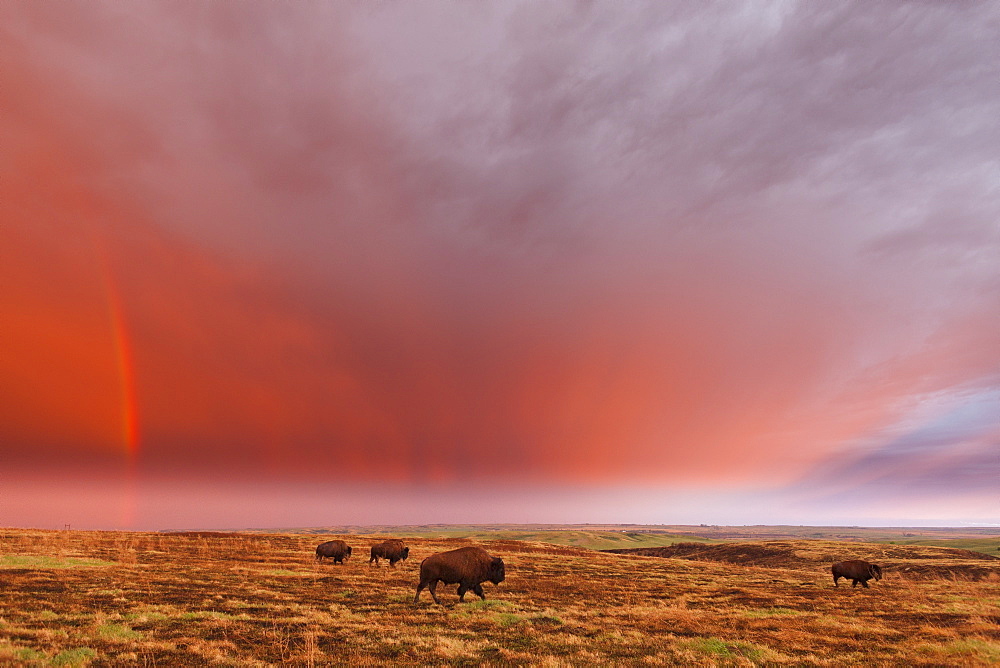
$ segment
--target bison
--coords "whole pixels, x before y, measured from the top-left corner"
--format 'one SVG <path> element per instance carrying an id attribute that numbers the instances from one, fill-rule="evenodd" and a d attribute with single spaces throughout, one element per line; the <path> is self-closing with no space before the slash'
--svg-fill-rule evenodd
<path id="1" fill-rule="evenodd" d="M 833 564 L 831 568 L 835 585 L 838 586 L 838 580 L 842 577 L 853 580 L 852 587 L 856 587 L 859 582 L 866 588 L 869 588 L 868 580 L 873 579 L 877 581 L 882 579 L 882 570 L 880 566 L 861 560 L 850 560 Z"/>
<path id="2" fill-rule="evenodd" d="M 459 584 L 457 592 L 460 601 L 464 601 L 464 594 L 470 590 L 477 594 L 480 598 L 485 599 L 481 583 L 487 581 L 497 584 L 505 580 L 505 565 L 501 558 L 493 557 L 480 547 L 469 546 L 433 555 L 424 559 L 420 565 L 420 577 L 413 603 L 418 602 L 421 591 L 427 586 L 435 603 L 441 603 L 435 593 L 438 581 L 448 584 Z"/>
<path id="3" fill-rule="evenodd" d="M 344 560 L 352 554 L 352 548 L 346 544 L 344 540 L 333 540 L 320 544 L 316 549 L 316 561 L 322 562 L 323 558 L 332 558 L 335 564 L 342 564 Z"/>
<path id="4" fill-rule="evenodd" d="M 394 567 L 396 562 L 407 560 L 409 553 L 409 547 L 405 546 L 402 540 L 398 539 L 390 539 L 371 547 L 369 564 L 374 563 L 377 567 L 379 564 L 379 559 L 385 559 L 389 561 L 390 566 Z"/>

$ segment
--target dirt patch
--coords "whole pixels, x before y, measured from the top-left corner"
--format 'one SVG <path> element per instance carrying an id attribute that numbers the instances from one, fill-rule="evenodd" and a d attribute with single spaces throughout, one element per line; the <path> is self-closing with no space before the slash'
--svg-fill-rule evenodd
<path id="1" fill-rule="evenodd" d="M 886 572 L 895 573 L 907 578 L 918 579 L 940 579 L 960 581 L 967 580 L 978 581 L 1000 580 L 1000 565 L 957 563 L 943 564 L 903 562 L 885 562 L 882 569 Z"/>
<path id="2" fill-rule="evenodd" d="M 947 628 L 963 627 L 969 623 L 968 616 L 960 614 L 936 613 L 920 612 L 922 613 L 894 613 L 879 615 L 879 617 L 893 624 L 908 626 L 924 624 Z"/>
<path id="3" fill-rule="evenodd" d="M 700 543 L 677 543 L 671 546 L 651 548 L 616 549 L 603 551 L 612 553 L 706 561 L 712 561 L 755 566 L 788 566 L 801 564 L 808 561 L 797 554 L 795 548 L 792 544 L 778 541 L 765 543 L 728 543 L 707 545 Z"/>

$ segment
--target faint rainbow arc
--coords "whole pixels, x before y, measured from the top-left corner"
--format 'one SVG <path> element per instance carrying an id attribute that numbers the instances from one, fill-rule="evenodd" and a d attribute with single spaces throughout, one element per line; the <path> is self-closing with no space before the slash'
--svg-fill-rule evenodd
<path id="1" fill-rule="evenodd" d="M 128 332 L 122 299 L 115 276 L 107 246 L 98 230 L 91 226 L 88 231 L 92 247 L 96 255 L 111 327 L 112 342 L 119 380 L 121 409 L 121 439 L 129 466 L 133 467 L 139 451 L 140 441 L 139 418 L 137 407 L 135 371 L 131 339 Z"/>
<path id="2" fill-rule="evenodd" d="M 137 463 L 140 443 L 139 418 L 137 407 L 135 372 L 131 341 L 126 324 L 124 308 L 107 249 L 95 234 L 92 238 L 98 256 L 110 322 L 121 395 L 121 435 L 125 457 L 125 475 L 121 514 L 122 525 L 127 528 L 134 524 L 137 511 Z"/>
<path id="3" fill-rule="evenodd" d="M 140 443 L 139 434 L 139 425 L 136 395 L 134 362 L 131 341 L 128 332 L 120 293 L 114 280 L 114 276 L 107 259 L 103 257 L 105 286 L 111 321 L 112 332 L 121 387 L 121 402 L 122 438 L 126 453 L 130 464 L 134 463 L 137 457 Z"/>

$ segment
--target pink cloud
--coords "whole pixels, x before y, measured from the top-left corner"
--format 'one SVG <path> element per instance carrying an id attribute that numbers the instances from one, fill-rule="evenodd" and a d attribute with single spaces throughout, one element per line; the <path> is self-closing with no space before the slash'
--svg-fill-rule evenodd
<path id="1" fill-rule="evenodd" d="M 620 10 L 574 5 L 558 12 L 538 7 L 329 7 L 102 5 L 5 5 L 0 40 L 8 93 L 0 103 L 1 197 L 10 216 L 0 235 L 15 258 L 0 269 L 6 285 L 0 312 L 7 324 L 6 393 L 0 432 L 20 474 L 85 465 L 118 470 L 107 454 L 119 451 L 122 390 L 100 261 L 103 252 L 120 297 L 134 360 L 142 476 L 409 483 L 440 488 L 471 480 L 530 485 L 720 485 L 783 488 L 902 421 L 925 396 L 997 388 L 998 237 L 995 159 L 999 54 L 973 39 L 994 9 L 884 4 L 875 9 L 763 6 L 757 11 L 634 4 Z"/>

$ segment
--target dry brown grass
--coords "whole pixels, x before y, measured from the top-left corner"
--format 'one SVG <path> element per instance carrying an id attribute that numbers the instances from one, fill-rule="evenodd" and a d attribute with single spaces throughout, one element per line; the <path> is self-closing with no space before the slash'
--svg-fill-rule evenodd
<path id="1" fill-rule="evenodd" d="M 742 545 L 710 554 L 679 553 L 671 557 L 623 555 L 515 541 L 485 541 L 483 546 L 506 561 L 508 580 L 498 587 L 485 585 L 488 600 L 459 604 L 451 586 L 441 596 L 446 605 L 412 604 L 419 561 L 429 554 L 469 543 L 461 540 L 408 539 L 412 557 L 395 568 L 368 566 L 367 551 L 381 536 L 343 536 L 356 550 L 345 565 L 315 564 L 312 550 L 329 536 L 277 534 L 66 532 L 0 530 L 0 664 L 33 665 L 385 665 L 800 665 L 971 666 L 1000 664 L 1000 562 L 936 548 L 802 540 Z M 832 586 L 829 562 L 849 557 L 868 558 L 886 566 L 886 578 L 868 589 Z"/>

